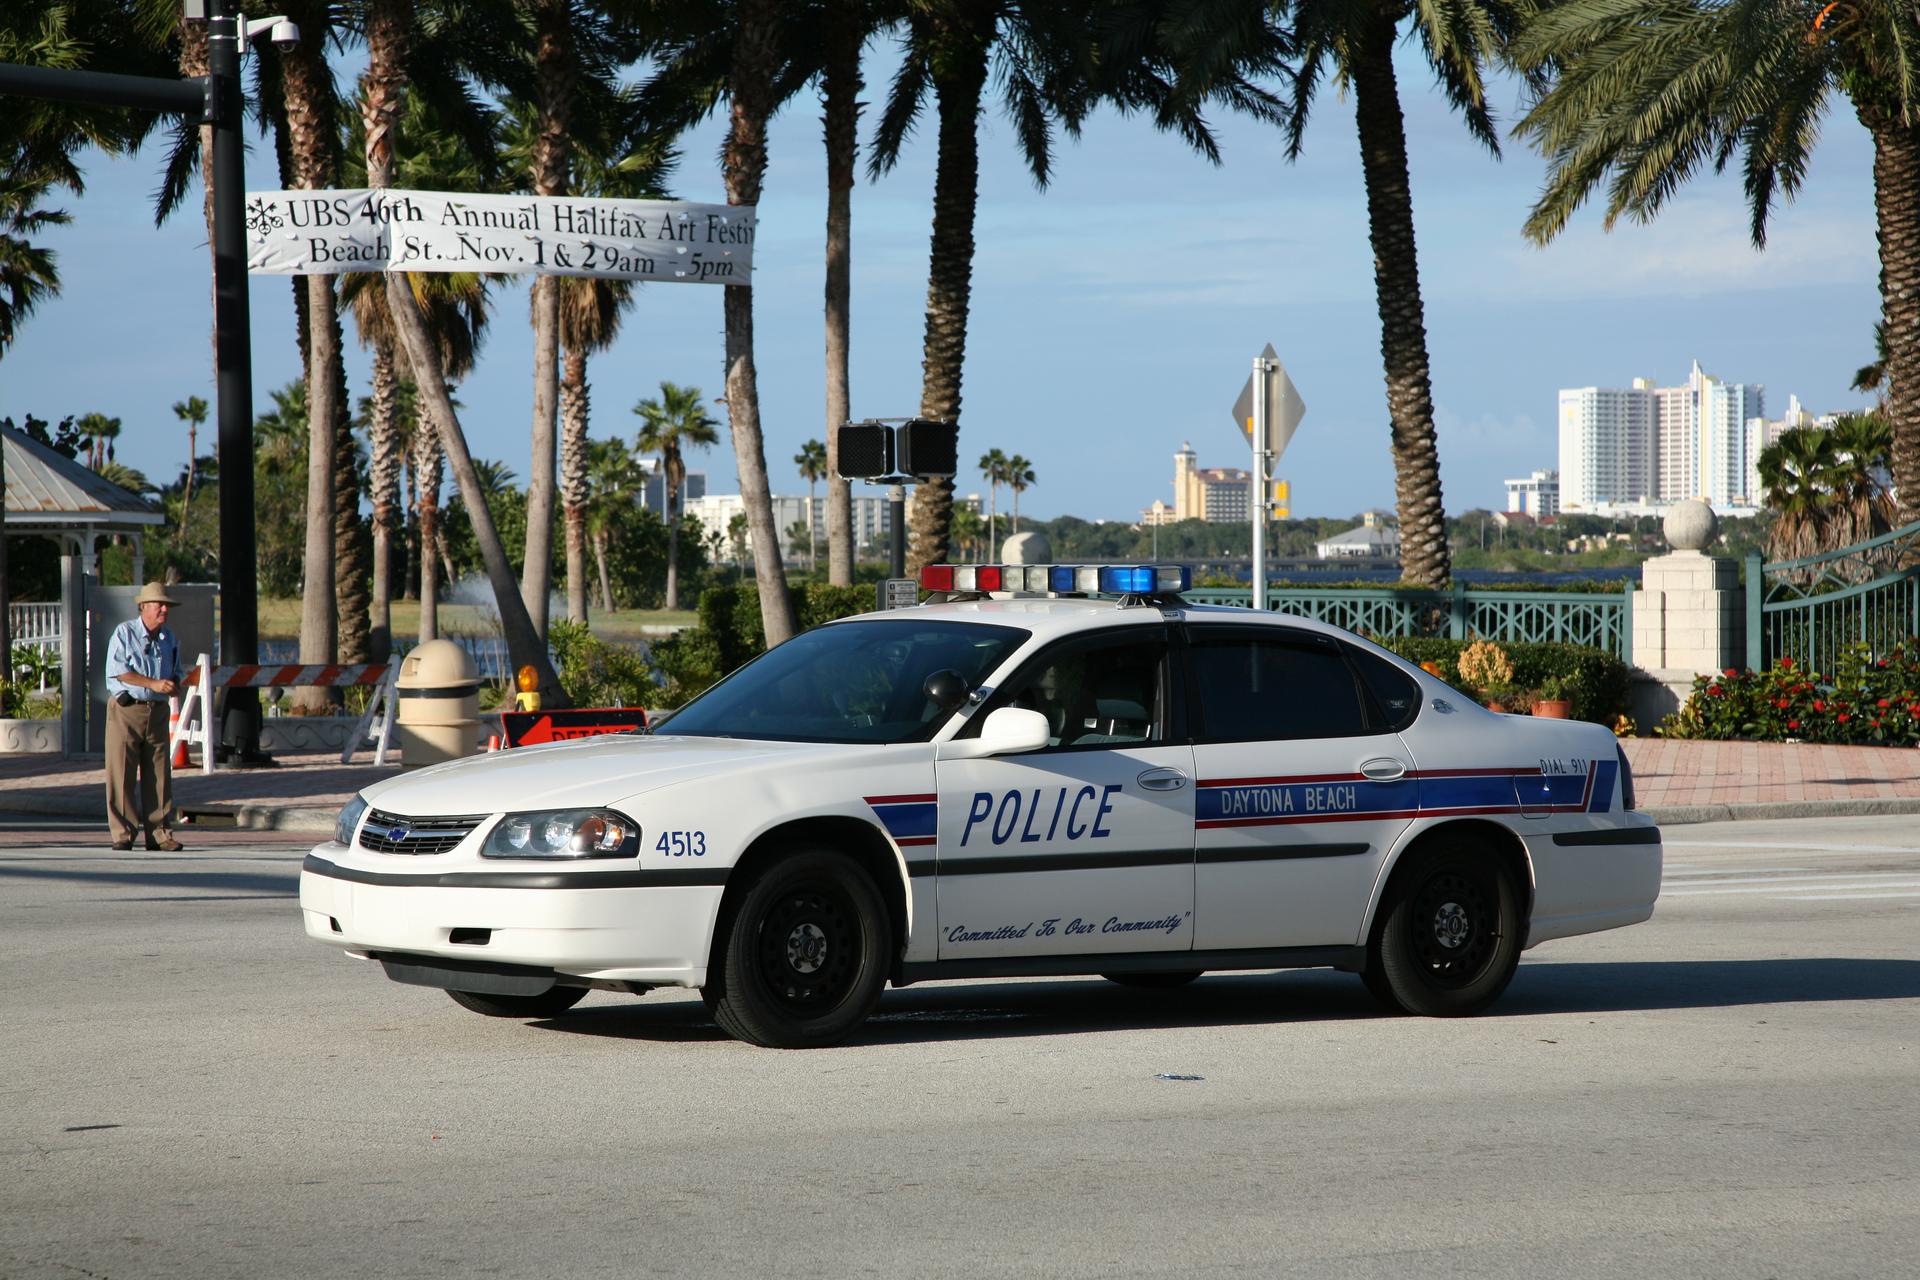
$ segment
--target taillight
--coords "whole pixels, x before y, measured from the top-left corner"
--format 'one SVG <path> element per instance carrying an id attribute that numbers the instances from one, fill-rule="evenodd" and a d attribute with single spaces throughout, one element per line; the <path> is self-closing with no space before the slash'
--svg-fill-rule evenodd
<path id="1" fill-rule="evenodd" d="M 1623 747 L 1616 743 L 1616 750 L 1621 782 L 1621 792 L 1624 809 L 1630 811 L 1636 809 L 1636 802 L 1632 771 Z"/>

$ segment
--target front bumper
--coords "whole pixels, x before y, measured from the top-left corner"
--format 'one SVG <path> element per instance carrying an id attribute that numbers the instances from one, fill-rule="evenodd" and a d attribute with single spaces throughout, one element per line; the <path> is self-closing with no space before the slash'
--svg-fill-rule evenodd
<path id="1" fill-rule="evenodd" d="M 328 842 L 309 853 L 300 876 L 300 902 L 307 934 L 356 954 L 400 954 L 543 968 L 590 981 L 697 987 L 704 985 L 714 923 L 724 888 L 724 871 L 703 869 L 693 873 L 642 870 L 630 864 L 548 868 L 530 863 L 458 864 L 422 871 L 420 858 L 379 859 L 379 863 L 403 863 L 402 870 L 376 864 L 359 851 Z"/>

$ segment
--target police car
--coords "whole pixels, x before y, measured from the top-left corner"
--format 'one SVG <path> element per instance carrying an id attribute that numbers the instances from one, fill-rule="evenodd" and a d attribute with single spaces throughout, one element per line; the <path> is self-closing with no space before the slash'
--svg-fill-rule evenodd
<path id="1" fill-rule="evenodd" d="M 1627 761 L 1609 731 L 1589 723 L 1498 715 L 1363 638 L 1296 616 L 1184 604 L 1188 570 L 1166 566 L 987 566 L 930 566 L 922 606 L 840 620 L 801 634 L 723 679 L 647 736 L 613 736 L 491 754 L 425 769 L 367 787 L 304 862 L 299 894 L 308 935 L 380 962 L 393 980 L 443 988 L 461 1005 L 489 1016 L 553 1017 L 594 989 L 699 988 L 722 1028 L 759 1046 L 806 1047 L 842 1042 L 874 1009 L 884 987 L 940 979 L 1097 973 L 1129 987 L 1174 987 L 1209 971 L 1325 966 L 1356 973 L 1386 1006 L 1417 1015 L 1463 1015 L 1485 1009 L 1511 981 L 1522 950 L 1546 941 L 1649 919 L 1662 873 L 1659 829 L 1635 808 Z"/>

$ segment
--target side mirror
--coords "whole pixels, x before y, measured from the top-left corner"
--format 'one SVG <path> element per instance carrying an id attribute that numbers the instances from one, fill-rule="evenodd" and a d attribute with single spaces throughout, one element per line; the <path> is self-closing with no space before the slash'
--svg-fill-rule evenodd
<path id="1" fill-rule="evenodd" d="M 931 673 L 923 682 L 923 693 L 943 712 L 951 712 L 964 703 L 970 691 L 967 681 L 960 673 L 951 669 L 943 669 Z"/>
<path id="2" fill-rule="evenodd" d="M 1051 727 L 1046 717 L 1039 712 L 1022 708 L 1002 707 L 989 714 L 976 738 L 950 741 L 940 746 L 939 755 L 941 759 L 970 759 L 1037 751 L 1047 746 L 1051 735 Z"/>

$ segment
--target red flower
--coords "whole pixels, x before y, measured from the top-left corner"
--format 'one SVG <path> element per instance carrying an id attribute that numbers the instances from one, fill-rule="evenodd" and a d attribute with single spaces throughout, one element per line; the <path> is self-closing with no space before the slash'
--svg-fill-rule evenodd
<path id="1" fill-rule="evenodd" d="M 1844 723 L 1850 720 L 1850 715 L 1844 712 L 1837 715 L 1837 720 L 1842 723 Z"/>
<path id="2" fill-rule="evenodd" d="M 1723 673 L 1724 676 L 1728 678 L 1735 678 L 1739 674 L 1737 669 L 1733 668 L 1727 668 Z"/>
<path id="3" fill-rule="evenodd" d="M 1796 730 L 1800 728 L 1800 721 L 1791 719 L 1787 723 L 1786 727 L 1790 730 Z"/>
<path id="4" fill-rule="evenodd" d="M 1822 712 L 1826 709 L 1823 701 L 1815 699 L 1812 704 L 1813 710 L 1817 712 Z"/>
<path id="5" fill-rule="evenodd" d="M 1783 657 L 1778 664 L 1781 668 L 1790 670 L 1794 668 L 1795 664 L 1792 659 Z"/>
<path id="6" fill-rule="evenodd" d="M 1880 708 L 1886 708 L 1890 706 L 1890 699 L 1882 698 L 1877 701 L 1876 705 Z"/>
<path id="7" fill-rule="evenodd" d="M 1774 700 L 1774 706 L 1778 709 L 1786 709 L 1789 705 L 1789 700 L 1784 698 Z"/>

